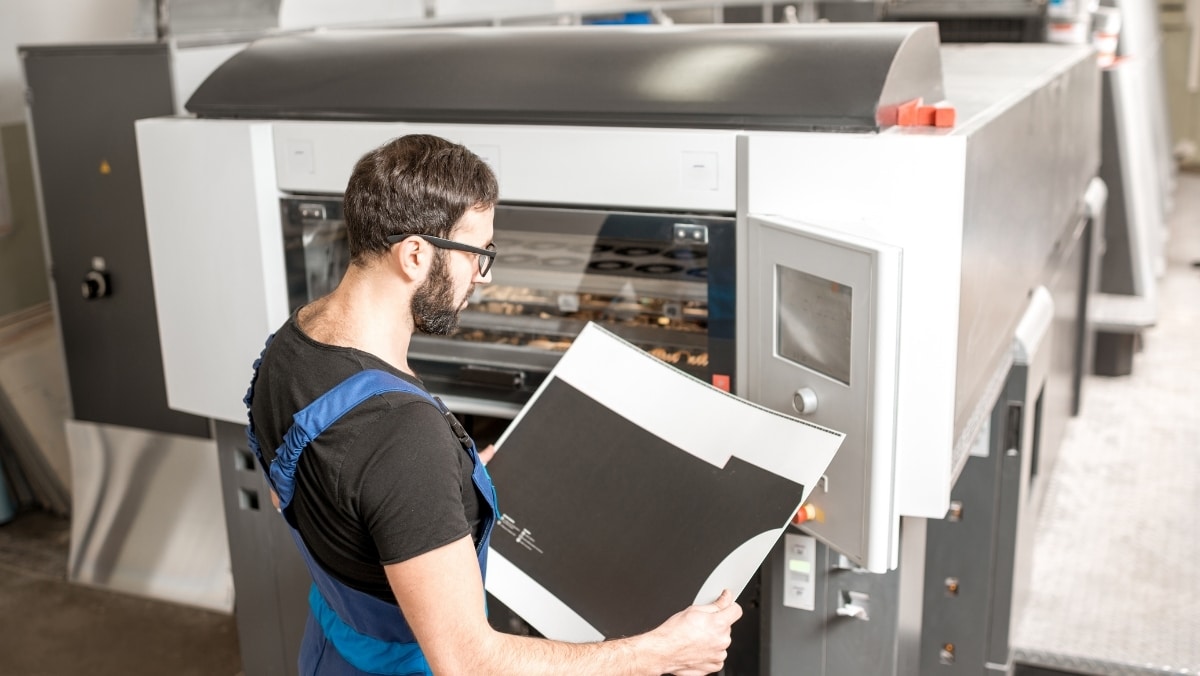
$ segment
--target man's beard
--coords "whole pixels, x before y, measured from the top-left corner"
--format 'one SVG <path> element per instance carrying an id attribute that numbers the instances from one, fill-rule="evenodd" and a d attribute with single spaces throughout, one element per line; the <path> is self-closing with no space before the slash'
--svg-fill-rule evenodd
<path id="1" fill-rule="evenodd" d="M 462 307 L 460 303 L 456 303 L 453 294 L 453 284 L 440 253 L 435 258 L 428 278 L 414 293 L 411 304 L 411 309 L 416 329 L 426 334 L 444 336 L 452 334 L 457 330 Z"/>

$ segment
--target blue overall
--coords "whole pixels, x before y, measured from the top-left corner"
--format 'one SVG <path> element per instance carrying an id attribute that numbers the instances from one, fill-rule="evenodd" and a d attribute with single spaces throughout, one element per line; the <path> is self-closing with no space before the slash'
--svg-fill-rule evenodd
<path id="1" fill-rule="evenodd" d="M 351 376 L 318 398 L 293 416 L 293 424 L 286 433 L 273 461 L 267 466 L 256 438 L 252 414 L 247 427 L 248 441 L 278 498 L 290 531 L 314 581 L 309 594 L 310 610 L 300 650 L 299 665 L 301 675 L 354 676 L 369 674 L 396 676 L 432 674 L 430 667 L 397 606 L 351 588 L 332 577 L 315 561 L 296 528 L 288 510 L 295 492 L 295 475 L 301 453 L 308 444 L 343 415 L 371 397 L 389 392 L 405 392 L 425 397 L 440 409 L 473 462 L 472 482 L 489 507 L 483 518 L 483 535 L 477 547 L 477 555 L 482 575 L 486 576 L 486 564 L 491 532 L 498 515 L 493 485 L 472 441 L 441 402 L 425 391 L 392 374 L 378 370 L 366 370 Z M 262 356 L 254 364 L 254 374 L 244 401 L 249 412 Z"/>

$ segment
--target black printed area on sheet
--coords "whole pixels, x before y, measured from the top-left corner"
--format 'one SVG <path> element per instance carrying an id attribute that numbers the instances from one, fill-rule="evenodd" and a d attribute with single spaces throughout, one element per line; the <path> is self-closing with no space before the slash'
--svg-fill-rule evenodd
<path id="1" fill-rule="evenodd" d="M 504 520 L 491 539 L 493 548 L 565 603 L 609 639 L 647 631 L 690 604 L 704 582 L 725 557 L 750 538 L 783 525 L 802 497 L 802 485 L 732 457 L 724 468 L 712 466 L 633 423 L 556 377 L 509 435 L 489 468 L 496 484 Z M 663 403 L 661 415 L 688 416 L 694 413 Z M 708 426 L 716 421 L 696 420 Z"/>

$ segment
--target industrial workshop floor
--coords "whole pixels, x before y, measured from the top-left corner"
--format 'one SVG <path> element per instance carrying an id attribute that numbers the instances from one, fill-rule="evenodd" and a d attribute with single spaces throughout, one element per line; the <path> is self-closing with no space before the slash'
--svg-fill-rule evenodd
<path id="1" fill-rule="evenodd" d="M 242 673 L 235 623 L 232 616 L 73 584 L 66 581 L 69 521 L 39 512 L 24 512 L 0 529 L 0 676 L 167 676 L 233 676 Z"/>
<path id="2" fill-rule="evenodd" d="M 1200 267 L 1200 174 L 1182 174 L 1176 196 L 1166 274 L 1160 283 L 1160 323 L 1144 334 L 1144 350 L 1135 357 L 1133 374 L 1124 378 L 1087 378 L 1080 418 L 1072 420 L 1037 524 L 1030 603 L 1014 626 L 1013 647 L 1020 664 L 1017 676 L 1064 674 L 1200 674 L 1200 472 Z M 74 585 L 65 581 L 69 523 L 42 513 L 25 511 L 0 529 L 0 676 L 161 676 L 233 676 L 242 673 L 235 624 L 231 616 Z"/>
<path id="3" fill-rule="evenodd" d="M 1133 676 L 1145 674 L 1200 675 L 1200 477 L 1200 174 L 1180 174 L 1170 226 L 1165 274 L 1159 281 L 1158 325 L 1143 334 L 1143 350 L 1135 355 L 1131 375 L 1117 378 L 1089 377 L 1084 382 L 1080 416 L 1069 424 L 1056 466 L 1052 470 L 1035 531 L 1030 599 L 1014 628 L 1012 643 L 1017 661 L 1039 665 L 1040 669 L 1018 670 L 1017 676 L 1041 676 L 1063 673 Z"/>

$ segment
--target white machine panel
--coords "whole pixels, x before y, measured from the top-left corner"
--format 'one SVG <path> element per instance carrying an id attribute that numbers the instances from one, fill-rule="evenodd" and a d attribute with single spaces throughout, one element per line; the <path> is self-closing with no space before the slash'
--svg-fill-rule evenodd
<path id="1" fill-rule="evenodd" d="M 499 178 L 501 198 L 506 201 L 713 212 L 735 211 L 735 133 L 724 131 L 557 127 L 311 122 L 280 122 L 273 124 L 279 188 L 286 192 L 343 193 L 354 164 L 362 155 L 390 139 L 410 133 L 431 133 L 465 145 L 489 163 Z"/>
<path id="2" fill-rule="evenodd" d="M 806 223 L 818 223 L 841 236 L 886 244 L 902 252 L 904 264 L 898 285 L 902 315 L 898 320 L 900 349 L 896 355 L 898 393 L 895 400 L 895 464 L 894 489 L 895 515 L 940 518 L 945 515 L 953 482 L 954 413 L 963 235 L 966 138 L 929 131 L 906 131 L 895 128 L 880 134 L 806 134 L 748 133 L 747 150 L 748 213 L 771 214 Z M 759 264 L 750 259 L 747 266 L 752 276 Z M 849 432 L 850 425 L 832 427 Z"/>
<path id="3" fill-rule="evenodd" d="M 750 399 L 758 403 L 846 433 L 846 441 L 829 466 L 825 480 L 808 498 L 824 517 L 807 523 L 804 528 L 864 568 L 881 573 L 896 565 L 898 517 L 893 512 L 893 468 L 895 452 L 896 357 L 898 352 L 901 255 L 896 247 L 785 219 L 752 216 L 747 220 L 751 262 L 748 317 L 750 345 L 759 346 L 750 356 L 748 378 Z"/>
<path id="4" fill-rule="evenodd" d="M 269 123 L 161 118 L 138 121 L 136 127 L 152 270 L 168 402 L 173 409 L 238 424 L 246 419 L 242 400 L 249 382 L 251 365 L 263 347 L 265 337 L 286 319 L 288 310 L 273 149 Z"/>

